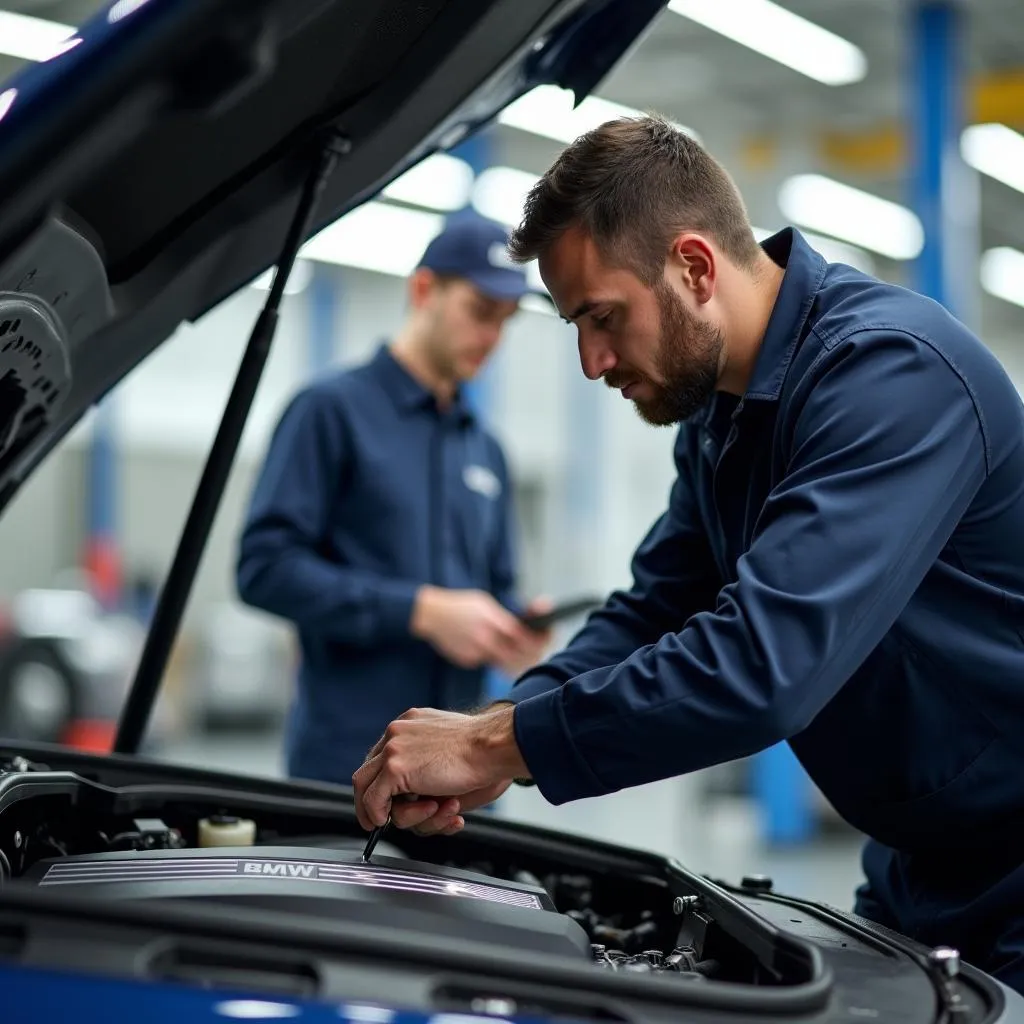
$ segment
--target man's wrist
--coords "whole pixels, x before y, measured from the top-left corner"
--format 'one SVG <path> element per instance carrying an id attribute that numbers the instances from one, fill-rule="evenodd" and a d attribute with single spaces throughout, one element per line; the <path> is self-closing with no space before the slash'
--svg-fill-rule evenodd
<path id="1" fill-rule="evenodd" d="M 414 599 L 410 623 L 410 632 L 414 638 L 424 640 L 429 640 L 433 632 L 433 624 L 439 588 L 425 583 L 417 589 Z"/>
<path id="2" fill-rule="evenodd" d="M 478 735 L 478 743 L 488 763 L 499 772 L 500 778 L 522 780 L 529 779 L 530 772 L 519 750 L 514 731 L 515 706 L 504 702 L 489 713 L 480 714 L 481 725 Z"/>
<path id="3" fill-rule="evenodd" d="M 501 698 L 488 702 L 488 703 L 470 711 L 470 714 L 477 716 L 489 714 L 504 707 L 515 707 L 515 702 L 505 698 Z"/>

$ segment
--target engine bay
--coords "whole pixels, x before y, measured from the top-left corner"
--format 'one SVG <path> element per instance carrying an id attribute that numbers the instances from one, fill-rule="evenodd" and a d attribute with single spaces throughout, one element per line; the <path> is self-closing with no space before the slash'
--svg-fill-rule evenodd
<path id="1" fill-rule="evenodd" d="M 340 787 L 230 775 L 112 755 L 102 757 L 34 744 L 0 751 L 0 968 L 10 963 L 196 986 L 363 1002 L 429 1012 L 660 1024 L 677 1019 L 681 1003 L 694 1011 L 780 1013 L 792 1020 L 830 1020 L 828 1006 L 863 988 L 865 977 L 877 971 L 880 1008 L 929 1022 L 937 988 L 924 956 L 822 909 L 770 893 L 756 877 L 737 889 L 691 873 L 664 857 L 476 813 L 459 835 L 426 837 L 391 828 L 364 863 L 365 833 L 357 823 L 350 792 Z"/>
<path id="2" fill-rule="evenodd" d="M 0 877 L 4 884 L 70 892 L 106 901 L 164 901 L 285 910 L 306 916 L 396 928 L 406 935 L 449 935 L 471 943 L 584 962 L 600 971 L 670 976 L 695 981 L 718 979 L 752 985 L 783 985 L 787 979 L 771 971 L 703 908 L 698 893 L 679 894 L 656 875 L 566 868 L 549 854 L 486 840 L 486 823 L 468 827 L 461 837 L 425 837 L 390 829 L 368 864 L 360 860 L 365 839 L 350 808 L 328 815 L 305 800 L 255 801 L 241 793 L 231 803 L 216 793 L 145 785 L 114 787 L 80 773 L 54 770 L 47 764 L 16 757 L 0 764 Z"/>

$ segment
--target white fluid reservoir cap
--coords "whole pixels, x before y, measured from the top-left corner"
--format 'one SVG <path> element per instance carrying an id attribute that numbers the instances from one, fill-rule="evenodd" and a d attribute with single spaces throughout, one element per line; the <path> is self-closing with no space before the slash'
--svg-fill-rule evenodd
<path id="1" fill-rule="evenodd" d="M 253 820 L 223 815 L 200 819 L 199 823 L 198 838 L 198 845 L 203 848 L 214 847 L 248 846 L 254 845 L 256 834 L 256 826 Z"/>

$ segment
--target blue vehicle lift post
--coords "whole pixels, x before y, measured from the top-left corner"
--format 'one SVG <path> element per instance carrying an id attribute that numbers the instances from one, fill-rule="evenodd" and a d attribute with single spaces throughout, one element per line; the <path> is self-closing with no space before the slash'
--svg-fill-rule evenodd
<path id="1" fill-rule="evenodd" d="M 909 21 L 911 123 L 909 127 L 911 162 L 909 188 L 910 204 L 924 227 L 924 247 L 913 267 L 912 287 L 937 301 L 970 326 L 976 325 L 979 200 L 976 174 L 965 165 L 960 153 L 960 138 L 964 125 L 965 82 L 964 67 L 964 14 L 960 0 L 922 0 L 911 9 Z"/>
<path id="2" fill-rule="evenodd" d="M 308 368 L 311 375 L 320 375 L 332 366 L 339 354 L 339 322 L 344 296 L 343 282 L 336 268 L 314 261 L 308 288 L 305 306 L 308 318 L 307 339 L 307 350 Z"/>
<path id="3" fill-rule="evenodd" d="M 118 527 L 118 439 L 116 398 L 109 393 L 96 406 L 86 466 L 87 513 L 84 566 L 92 594 L 105 609 L 113 610 L 119 605 L 122 595 L 122 569 Z"/>

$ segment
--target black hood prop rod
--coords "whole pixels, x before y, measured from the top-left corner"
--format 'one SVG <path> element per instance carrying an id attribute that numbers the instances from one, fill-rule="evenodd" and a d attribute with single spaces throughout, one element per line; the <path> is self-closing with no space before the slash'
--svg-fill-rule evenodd
<path id="1" fill-rule="evenodd" d="M 278 324 L 280 303 L 295 260 L 310 230 L 316 205 L 340 157 L 348 152 L 351 144 L 342 136 L 333 132 L 320 150 L 303 187 L 294 216 L 290 224 L 265 305 L 255 323 L 197 487 L 169 572 L 165 580 L 116 734 L 113 752 L 128 754 L 139 752 L 206 544 L 227 483 Z"/>

